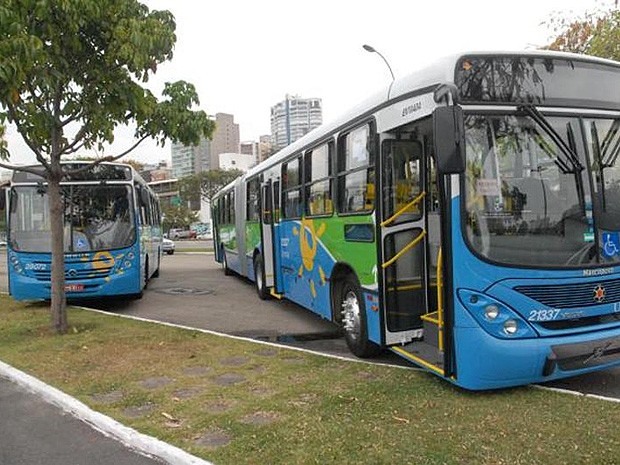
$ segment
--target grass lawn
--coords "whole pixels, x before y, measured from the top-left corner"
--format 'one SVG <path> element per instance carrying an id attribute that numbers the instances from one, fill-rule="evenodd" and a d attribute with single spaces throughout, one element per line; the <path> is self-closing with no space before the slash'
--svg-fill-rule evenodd
<path id="1" fill-rule="evenodd" d="M 428 373 L 335 360 L 289 350 L 108 316 L 77 309 L 69 310 L 70 334 L 56 337 L 49 329 L 48 308 L 41 304 L 22 305 L 3 295 L 0 299 L 0 359 L 56 387 L 125 424 L 177 446 L 217 464 L 611 464 L 620 463 L 620 404 L 527 388 L 478 393 L 462 391 Z"/>

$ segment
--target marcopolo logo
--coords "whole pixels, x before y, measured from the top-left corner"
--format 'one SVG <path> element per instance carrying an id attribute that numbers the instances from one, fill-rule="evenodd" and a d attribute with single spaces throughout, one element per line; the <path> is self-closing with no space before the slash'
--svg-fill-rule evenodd
<path id="1" fill-rule="evenodd" d="M 613 274 L 614 272 L 614 268 L 609 267 L 611 268 L 591 269 L 583 270 L 583 276 L 589 277 L 590 276 L 599 276 Z"/>

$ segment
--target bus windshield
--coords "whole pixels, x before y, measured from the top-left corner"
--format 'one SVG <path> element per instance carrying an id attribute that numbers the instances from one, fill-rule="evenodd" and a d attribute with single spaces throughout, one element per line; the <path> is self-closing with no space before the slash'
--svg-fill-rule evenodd
<path id="1" fill-rule="evenodd" d="M 133 209 L 129 208 L 132 201 L 130 186 L 121 185 L 109 186 L 77 185 L 64 185 L 63 190 L 64 216 L 64 238 L 65 252 L 72 253 L 123 248 L 132 245 L 135 240 L 135 231 Z M 12 189 L 9 231 L 10 246 L 16 251 L 37 252 L 51 252 L 51 234 L 49 206 L 49 200 L 43 185 L 39 186 L 20 186 Z"/>
<path id="2" fill-rule="evenodd" d="M 583 184 L 588 182 L 582 166 L 587 166 L 575 151 L 575 133 L 579 134 L 580 121 L 575 118 L 551 118 L 547 120 L 552 129 L 546 130 L 530 116 L 496 115 L 469 115 L 465 118 L 467 163 L 466 176 L 466 235 L 474 251 L 490 260 L 506 264 L 529 266 L 568 266 L 596 262 L 595 240 L 591 199 Z M 553 139 L 552 133 L 560 137 L 572 151 L 561 150 Z"/>

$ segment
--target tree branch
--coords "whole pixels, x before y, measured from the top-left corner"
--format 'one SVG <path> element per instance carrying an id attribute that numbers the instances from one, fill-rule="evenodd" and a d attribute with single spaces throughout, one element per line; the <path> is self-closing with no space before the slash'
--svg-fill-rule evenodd
<path id="1" fill-rule="evenodd" d="M 86 122 L 80 129 L 75 136 L 72 142 L 64 147 L 61 152 L 66 154 L 73 153 L 86 143 L 82 142 L 82 140 L 84 137 L 87 130 Z M 75 148 L 79 143 L 80 147 Z"/>
<path id="2" fill-rule="evenodd" d="M 105 162 L 113 162 L 123 157 L 132 151 L 140 144 L 150 136 L 144 136 L 135 143 L 135 144 L 125 151 L 118 155 L 112 156 L 108 156 L 100 158 L 81 168 L 70 170 L 65 171 L 65 174 L 72 176 L 84 172 L 93 167 Z"/>
<path id="3" fill-rule="evenodd" d="M 47 179 L 46 171 L 45 169 L 41 170 L 37 170 L 37 169 L 31 166 L 16 166 L 10 165 L 0 162 L 0 168 L 3 168 L 15 171 L 27 172 L 28 173 L 43 177 L 45 179 Z"/>
<path id="4" fill-rule="evenodd" d="M 22 125 L 17 117 L 14 106 L 8 105 L 8 110 L 10 118 L 16 126 L 24 141 L 27 145 L 33 152 L 40 163 L 44 166 L 46 170 L 49 170 L 50 168 L 49 164 L 44 160 L 43 155 L 39 148 L 33 144 L 27 136 L 26 138 L 26 132 Z"/>

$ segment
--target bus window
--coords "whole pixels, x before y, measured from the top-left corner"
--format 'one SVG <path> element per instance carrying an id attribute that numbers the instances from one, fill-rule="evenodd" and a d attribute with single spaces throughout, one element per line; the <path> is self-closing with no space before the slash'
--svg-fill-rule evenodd
<path id="1" fill-rule="evenodd" d="M 333 206 L 331 193 L 332 189 L 331 170 L 332 144 L 324 144 L 306 153 L 305 158 L 305 174 L 306 216 L 330 215 L 333 213 Z"/>
<path id="2" fill-rule="evenodd" d="M 259 221 L 259 183 L 258 179 L 253 179 L 247 183 L 246 196 L 246 221 Z"/>
<path id="3" fill-rule="evenodd" d="M 370 125 L 365 125 L 350 132 L 342 137 L 339 142 L 338 161 L 338 213 L 367 213 L 374 208 L 375 191 L 374 187 L 375 183 L 373 160 L 373 155 L 371 149 Z"/>
<path id="4" fill-rule="evenodd" d="M 422 167 L 421 163 L 422 151 L 422 145 L 415 141 L 404 141 L 390 140 L 386 142 L 389 148 L 387 152 L 386 165 L 383 171 L 384 177 L 384 194 L 383 199 L 384 221 L 399 212 L 403 212 L 397 217 L 396 221 L 401 220 L 411 221 L 420 217 L 421 213 L 420 203 L 412 205 L 412 201 L 421 194 L 421 183 Z"/>
<path id="5" fill-rule="evenodd" d="M 283 183 L 282 187 L 283 193 L 284 218 L 300 218 L 302 214 L 302 207 L 303 203 L 302 199 L 301 178 L 301 157 L 297 157 L 297 158 L 283 165 Z"/>

